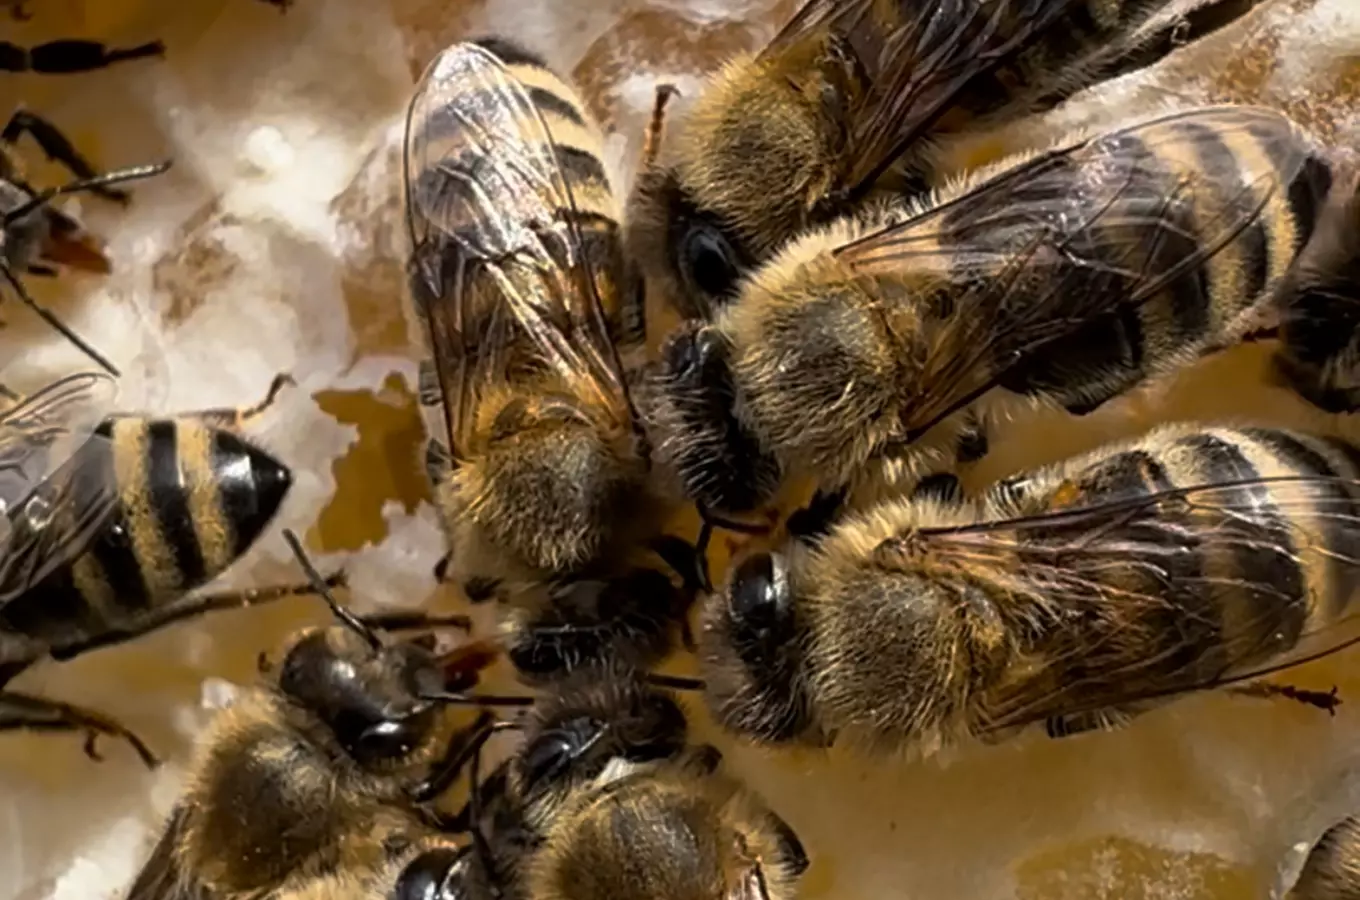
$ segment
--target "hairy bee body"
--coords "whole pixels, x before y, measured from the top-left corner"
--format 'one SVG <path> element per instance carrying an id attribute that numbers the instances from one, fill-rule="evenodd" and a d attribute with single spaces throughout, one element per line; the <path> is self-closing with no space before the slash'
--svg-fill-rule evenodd
<path id="1" fill-rule="evenodd" d="M 735 730 L 769 740 L 818 740 L 843 732 L 876 745 L 932 752 L 965 736 L 996 740 L 1029 723 L 1044 722 L 1055 736 L 1113 724 L 1165 698 L 1278 667 L 1321 646 L 1336 647 L 1360 580 L 1360 449 L 1339 440 L 1272 430 L 1176 427 L 1000 483 L 968 510 L 915 500 L 888 503 L 840 523 L 815 548 L 750 557 L 739 566 L 725 595 L 706 606 L 701 641 L 710 701 L 719 718 Z"/>
<path id="2" fill-rule="evenodd" d="M 348 896 L 355 886 L 390 886 L 418 843 L 437 838 L 436 819 L 429 806 L 461 766 L 455 760 L 469 732 L 452 728 L 439 698 L 476 682 L 475 670 L 455 666 L 431 651 L 432 640 L 389 641 L 340 608 L 322 591 L 344 624 L 306 630 L 292 637 L 277 668 L 271 666 L 265 683 L 242 694 L 217 716 L 197 745 L 182 796 L 127 896 L 131 900 L 221 900 L 279 894 L 315 897 Z"/>
<path id="3" fill-rule="evenodd" d="M 723 378 L 703 377 L 673 366 L 664 374 L 657 416 L 675 432 L 667 447 L 685 485 L 707 490 L 696 499 L 730 509 L 724 479 L 743 501 L 750 481 L 741 470 L 714 472 L 693 448 L 731 443 L 734 432 L 789 471 L 812 472 L 832 486 L 885 473 L 891 482 L 954 464 L 969 433 L 1023 418 L 1036 403 L 1083 415 L 1144 382 L 1244 338 L 1249 315 L 1272 298 L 1308 237 L 1331 182 L 1331 165 L 1287 119 L 1266 109 L 1212 106 L 1151 119 L 978 172 L 922 205 L 896 206 L 839 221 L 791 243 L 749 279 L 738 298 L 718 316 L 707 339 Z M 692 397 L 730 393 L 726 422 L 695 406 Z M 696 341 L 693 329 L 675 340 Z"/>
<path id="4" fill-rule="evenodd" d="M 106 419 L 56 478 L 112 485 L 116 498 L 84 549 L 0 608 L 0 634 L 19 634 L 42 644 L 50 655 L 63 659 L 66 650 L 111 633 L 136 630 L 144 617 L 156 615 L 218 575 L 250 548 L 272 519 L 292 484 L 289 470 L 277 460 L 228 431 L 189 418 L 169 419 L 123 416 Z M 77 521 L 61 521 L 87 512 L 57 505 L 50 514 L 62 530 L 82 531 Z M 18 527 L 52 528 L 52 520 L 32 524 L 27 516 Z"/>
<path id="5" fill-rule="evenodd" d="M 532 53 L 501 39 L 488 39 L 447 49 L 431 66 L 412 100 L 407 136 L 407 206 L 412 238 L 410 296 L 424 327 L 429 357 L 422 368 L 422 395 L 429 434 L 425 460 L 450 543 L 447 572 L 474 600 L 501 599 L 514 663 L 524 673 L 551 674 L 612 648 L 639 659 L 659 654 L 683 600 L 649 546 L 673 508 L 650 477 L 649 450 L 628 395 L 644 336 L 640 284 L 622 255 L 618 204 L 602 160 L 602 134 L 575 91 Z"/>
<path id="6" fill-rule="evenodd" d="M 644 896 L 667 900 L 707 897 L 735 897 L 774 900 L 789 896 L 808 862 L 795 834 L 755 793 L 719 769 L 721 758 L 714 748 L 687 744 L 685 716 L 671 697 L 645 686 L 635 673 L 614 669 L 566 679 L 538 699 L 524 726 L 525 740 L 521 749 L 476 787 L 481 804 L 469 822 L 476 839 L 462 852 L 440 849 L 413 860 L 398 887 L 399 900 L 429 896 L 415 888 L 426 883 L 442 885 L 440 897 L 490 900 L 494 897 L 585 900 Z"/>
<path id="7" fill-rule="evenodd" d="M 1286 895 L 1287 900 L 1349 900 L 1360 895 L 1360 819 L 1352 817 L 1344 820 L 1326 831 L 1311 851 L 1295 884 Z"/>
<path id="8" fill-rule="evenodd" d="M 733 58 L 706 86 L 656 165 L 641 172 L 628 214 L 629 244 L 650 284 L 686 317 L 709 318 L 736 293 L 738 280 L 802 231 L 858 210 L 872 195 L 900 197 L 939 183 L 935 172 L 969 169 L 949 158 L 950 138 L 979 132 L 1056 104 L 1087 84 L 1151 64 L 1178 44 L 1217 29 L 1261 0 L 1217 0 L 1188 15 L 1169 14 L 1166 0 L 1014 0 L 921 2 L 917 0 L 809 0 L 763 52 Z"/>

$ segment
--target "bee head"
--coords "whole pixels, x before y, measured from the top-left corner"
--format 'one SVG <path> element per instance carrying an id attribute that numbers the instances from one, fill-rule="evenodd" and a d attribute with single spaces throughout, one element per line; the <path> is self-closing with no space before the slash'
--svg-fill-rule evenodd
<path id="1" fill-rule="evenodd" d="M 321 719 L 345 751 L 364 768 L 378 769 L 404 763 L 425 746 L 436 726 L 435 705 L 420 697 L 444 690 L 444 676 L 433 655 L 423 647 L 407 642 L 376 646 L 347 626 L 334 626 L 306 634 L 288 651 L 280 670 L 279 687 L 283 694 Z"/>
<path id="2" fill-rule="evenodd" d="M 663 438 L 656 450 L 659 460 L 673 468 L 687 496 L 703 508 L 728 512 L 748 512 L 768 500 L 779 484 L 779 466 L 735 417 L 732 410 L 734 392 L 727 342 L 718 330 L 691 321 L 677 330 L 667 340 L 655 389 L 651 394 L 649 414 Z"/>
<path id="3" fill-rule="evenodd" d="M 470 846 L 463 847 L 442 846 L 423 851 L 406 865 L 399 876 L 387 900 L 481 900 L 494 896 Z"/>
<path id="4" fill-rule="evenodd" d="M 435 704 L 426 698 L 442 693 L 447 687 L 443 668 L 431 649 L 415 641 L 388 643 L 361 620 L 338 603 L 291 530 L 282 532 L 316 592 L 324 598 L 339 624 L 305 633 L 286 652 L 278 678 L 279 692 L 323 722 L 346 753 L 365 769 L 380 770 L 401 766 L 428 747 L 437 725 Z"/>
<path id="5" fill-rule="evenodd" d="M 644 684 L 641 675 L 621 667 L 595 668 L 574 672 L 556 689 L 543 695 L 530 713 L 523 751 L 516 757 L 515 774 L 524 794 L 540 794 L 596 777 L 613 760 L 640 764 L 674 756 L 684 748 L 688 722 L 672 696 Z"/>
<path id="6" fill-rule="evenodd" d="M 836 39 L 805 41 L 769 56 L 740 56 L 733 59 L 707 83 L 675 131 L 675 139 L 654 165 L 640 173 L 627 213 L 629 254 L 639 260 L 653 290 L 686 318 L 710 318 L 735 297 L 740 279 L 790 237 L 837 210 L 827 200 L 840 194 L 848 112 L 861 93 L 860 74 Z"/>
<path id="7" fill-rule="evenodd" d="M 769 742 L 821 742 L 803 682 L 800 624 L 787 559 L 780 553 L 756 553 L 742 561 L 735 570 L 726 590 L 710 598 L 703 610 L 699 652 L 705 666 L 707 704 L 725 728 Z"/>

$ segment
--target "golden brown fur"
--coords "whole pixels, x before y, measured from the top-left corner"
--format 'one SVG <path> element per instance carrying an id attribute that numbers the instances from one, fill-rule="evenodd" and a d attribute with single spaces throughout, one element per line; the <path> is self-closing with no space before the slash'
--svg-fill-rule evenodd
<path id="1" fill-rule="evenodd" d="M 422 643 L 371 643 L 375 638 L 348 625 L 304 631 L 293 639 L 267 684 L 246 692 L 216 718 L 198 743 L 183 795 L 129 895 L 129 900 L 171 900 L 204 897 L 219 900 L 262 896 L 276 890 L 302 889 L 305 896 L 341 896 L 356 882 L 371 883 L 385 879 L 416 842 L 434 835 L 435 821 L 418 789 L 465 734 L 452 729 L 448 720 L 426 695 L 445 690 L 446 671 Z"/>
<path id="2" fill-rule="evenodd" d="M 893 0 L 809 0 L 763 52 L 735 56 L 710 77 L 654 163 L 639 174 L 627 215 L 629 248 L 647 276 L 649 290 L 689 317 L 710 318 L 730 297 L 736 281 L 804 229 L 854 211 L 872 192 L 894 197 L 937 183 L 936 171 L 958 171 L 949 154 L 950 138 L 987 132 L 1028 113 L 1053 106 L 1085 85 L 1151 64 L 1182 41 L 1194 39 L 1236 18 L 1261 0 L 1213 0 L 1210 12 L 1164 15 L 1165 0 L 1060 0 L 1028 7 L 1006 0 L 927 3 Z M 726 262 L 713 255 L 700 262 L 687 248 L 696 229 L 703 229 L 725 247 Z"/>
<path id="3" fill-rule="evenodd" d="M 796 872 L 790 869 L 766 808 L 746 787 L 724 773 L 694 774 L 680 765 L 667 765 L 625 776 L 606 790 L 583 792 L 572 797 L 560 812 L 528 866 L 527 895 L 535 900 L 612 900 L 616 898 L 646 897 L 661 900 L 784 900 L 795 895 Z"/>
<path id="4" fill-rule="evenodd" d="M 1360 819 L 1348 818 L 1329 829 L 1312 849 L 1294 886 L 1286 896 L 1287 900 L 1353 900 L 1360 895 Z"/>
<path id="5" fill-rule="evenodd" d="M 718 314 L 707 330 L 724 349 L 728 385 L 707 392 L 729 408 L 735 427 L 704 413 L 679 422 L 663 446 L 691 497 L 727 509 L 723 492 L 699 490 L 724 478 L 689 450 L 742 435 L 792 476 L 812 476 L 835 488 L 856 481 L 907 483 L 934 468 L 951 468 L 969 414 L 989 428 L 1023 420 L 1030 409 L 1044 405 L 1083 415 L 1134 388 L 1243 338 L 1243 319 L 1273 298 L 1308 235 L 1330 179 L 1329 163 L 1288 118 L 1254 107 L 1208 107 L 1135 122 L 989 167 L 916 204 L 874 208 L 799 236 L 744 282 L 737 299 Z M 683 371 L 671 366 L 662 377 L 657 419 L 672 422 L 685 392 Z"/>
<path id="6" fill-rule="evenodd" d="M 501 599 L 515 665 L 548 675 L 611 649 L 647 658 L 664 642 L 679 600 L 650 544 L 676 505 L 651 476 L 648 448 L 629 395 L 644 336 L 639 283 L 620 246 L 617 199 L 604 167 L 602 133 L 575 91 L 537 56 L 510 42 L 494 38 L 448 48 L 432 66 L 413 99 L 408 140 L 408 215 L 416 241 L 411 260 L 411 297 L 424 323 L 430 354 L 422 374 L 422 401 L 432 440 L 429 471 L 450 545 L 447 574 L 475 600 Z M 628 580 L 615 602 L 643 608 L 646 636 L 635 642 L 631 633 L 599 639 L 614 616 L 590 600 L 562 599 L 560 587 L 585 580 L 604 585 Z M 544 651 L 534 629 L 546 623 L 550 646 Z M 453 126 L 455 109 L 472 125 Z M 525 170 L 535 174 L 522 185 L 516 180 Z"/>
<path id="7" fill-rule="evenodd" d="M 685 717 L 671 696 L 646 686 L 637 673 L 616 668 L 570 677 L 539 698 L 524 725 L 524 742 L 514 756 L 481 783 L 478 828 L 488 852 L 473 849 L 471 857 L 444 862 L 464 897 L 483 900 L 495 891 L 511 899 L 554 900 L 650 896 L 662 900 L 721 898 L 725 900 L 783 900 L 808 864 L 795 834 L 755 793 L 722 770 L 716 749 L 687 744 Z"/>
<path id="8" fill-rule="evenodd" d="M 1353 531 L 1360 504 L 1360 450 L 1339 441 L 1267 430 L 1177 427 L 1008 480 L 965 509 L 916 500 L 888 502 L 838 524 L 817 546 L 743 560 L 724 594 L 704 605 L 701 647 L 710 705 L 726 726 L 763 740 L 817 742 L 842 734 L 878 747 L 933 753 L 968 735 L 993 741 L 1033 722 L 1045 722 L 1055 736 L 1116 723 L 1163 697 L 1212 686 L 1226 675 L 1258 670 L 1312 650 L 1336 646 L 1360 572 L 1360 546 Z"/>

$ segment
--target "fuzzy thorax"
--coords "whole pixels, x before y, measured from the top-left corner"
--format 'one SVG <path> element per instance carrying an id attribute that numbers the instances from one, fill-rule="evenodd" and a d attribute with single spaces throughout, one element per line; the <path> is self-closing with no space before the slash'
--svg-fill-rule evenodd
<path id="1" fill-rule="evenodd" d="M 832 86 L 816 62 L 822 48 L 813 44 L 791 49 L 767 60 L 743 55 L 728 62 L 700 93 L 675 139 L 675 169 L 678 182 L 696 206 L 728 224 L 758 259 L 770 253 L 791 235 L 810 224 L 813 211 L 839 181 L 841 124 L 825 103 Z"/>
<path id="2" fill-rule="evenodd" d="M 469 560 L 461 548 L 486 548 L 510 558 L 481 574 L 513 572 L 518 565 L 540 572 L 567 573 L 587 565 L 623 537 L 615 530 L 622 524 L 635 532 L 638 526 L 632 515 L 644 509 L 647 503 L 645 463 L 636 454 L 629 434 L 609 432 L 591 421 L 542 421 L 493 438 L 482 453 L 461 463 L 440 490 L 440 498 L 454 532 L 453 561 L 461 569 L 477 570 L 487 560 Z"/>
<path id="3" fill-rule="evenodd" d="M 839 224 L 795 242 L 749 280 L 741 298 L 730 307 L 719 323 L 733 345 L 732 366 L 736 390 L 736 412 L 750 431 L 790 470 L 817 471 L 821 477 L 844 483 L 887 442 L 901 436 L 901 416 L 918 389 L 928 347 L 923 310 L 892 283 L 854 273 L 829 253 L 858 228 Z"/>
<path id="4" fill-rule="evenodd" d="M 806 633 L 807 663 L 817 716 L 824 728 L 870 748 L 929 755 L 951 746 L 971 732 L 982 697 L 1002 676 L 1016 649 L 987 580 L 976 578 L 955 562 L 934 558 L 916 528 L 950 523 L 966 514 L 933 504 L 894 503 L 842 525 L 792 572 Z"/>

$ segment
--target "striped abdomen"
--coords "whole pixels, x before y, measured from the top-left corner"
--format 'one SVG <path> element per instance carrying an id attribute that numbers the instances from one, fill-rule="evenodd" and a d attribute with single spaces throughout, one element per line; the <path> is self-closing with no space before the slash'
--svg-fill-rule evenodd
<path id="1" fill-rule="evenodd" d="M 619 223 L 623 209 L 604 164 L 604 134 L 575 88 L 549 68 L 542 57 L 500 37 L 473 41 L 499 58 L 512 78 L 518 81 L 537 110 L 551 141 L 551 155 L 570 193 L 571 206 L 560 205 L 555 197 L 547 196 L 558 222 L 573 222 L 596 277 L 596 289 L 616 340 L 636 344 L 643 339 L 640 298 L 624 287 L 625 277 Z M 449 98 L 446 110 L 433 110 L 427 122 L 411 122 L 411 132 L 425 134 L 427 164 L 465 173 L 464 185 L 477 182 L 480 190 L 494 189 L 497 180 L 486 175 L 496 157 L 499 164 L 514 164 L 507 155 L 517 151 L 492 139 L 481 148 L 470 143 L 464 122 L 448 112 L 455 107 L 474 109 L 496 104 L 497 96 L 470 83 L 465 92 Z M 547 152 L 540 152 L 541 137 L 532 123 L 515 136 L 527 144 L 537 159 L 549 159 Z M 466 229 L 476 245 L 476 233 L 486 228 L 486 222 L 447 222 L 456 231 Z M 478 328 L 467 321 L 477 313 L 464 309 L 463 333 L 478 333 Z M 502 303 L 495 288 L 490 286 L 482 303 Z M 506 218 L 515 218 L 513 198 L 503 204 Z M 466 190 L 446 179 L 441 191 Z M 524 289 L 543 289 L 532 278 Z M 446 247 L 442 252 L 457 255 L 456 247 Z M 492 113 L 487 117 L 500 123 Z"/>
<path id="2" fill-rule="evenodd" d="M 16 632 L 48 642 L 55 649 L 135 622 L 140 614 L 165 606 L 216 577 L 249 548 L 272 519 L 291 485 L 291 473 L 282 463 L 228 431 L 207 426 L 197 420 L 113 417 L 100 425 L 96 439 L 86 444 L 68 464 L 75 479 L 111 480 L 119 492 L 116 506 L 85 551 L 0 610 L 0 630 Z"/>
<path id="3" fill-rule="evenodd" d="M 1360 479 L 1360 450 L 1340 440 L 1267 429 L 1197 429 L 1181 427 L 1164 430 L 1126 449 L 1075 460 L 1041 477 L 1026 509 L 1050 511 L 1088 508 L 1177 489 L 1221 485 L 1192 493 L 1184 502 L 1162 499 L 1149 514 L 1103 515 L 1097 528 L 1089 521 L 1028 530 L 999 584 L 1019 573 L 1035 595 L 1058 593 L 1056 615 L 1069 625 L 1045 629 L 1033 650 L 1050 665 L 1041 677 L 1058 689 L 1067 684 L 1073 697 L 1099 694 L 1112 680 L 1131 679 L 1161 690 L 1200 684 L 1263 663 L 1294 647 L 1301 635 L 1316 633 L 1343 618 L 1360 579 L 1360 484 L 1341 481 L 1239 483 L 1247 480 L 1310 477 Z"/>
<path id="4" fill-rule="evenodd" d="M 1209 0 L 1198 8 L 1176 16 L 1162 14 L 1175 4 L 1170 0 L 1048 0 L 1034 10 L 1034 4 L 1016 2 L 986 45 L 991 48 L 1014 47 L 999 65 L 971 79 L 952 104 L 949 115 L 941 122 L 942 131 L 957 132 L 979 119 L 1002 120 L 1051 108 L 1086 86 L 1152 65 L 1177 47 L 1192 42 L 1232 22 L 1265 0 Z M 958 3 L 960 10 L 973 16 L 972 34 L 992 25 L 994 10 L 1007 1 L 990 4 L 971 2 Z M 913 15 L 922 4 L 911 2 Z M 1024 16 L 1015 15 L 1015 8 L 1023 8 Z"/>
<path id="5" fill-rule="evenodd" d="M 990 191 L 999 207 L 1018 202 L 1036 223 L 1061 216 L 1068 235 L 1059 252 L 1072 255 L 1033 266 L 1018 279 L 1002 270 L 1001 277 L 1012 281 L 1004 307 L 1024 316 L 1043 309 L 1042 322 L 1081 321 L 1083 326 L 1041 346 L 1024 347 L 1026 362 L 1011 368 L 1001 385 L 1020 394 L 1043 395 L 1080 414 L 1137 384 L 1235 338 L 1241 315 L 1276 290 L 1310 235 L 1332 178 L 1330 165 L 1276 114 L 1222 108 L 1175 116 L 1092 139 L 1064 157 L 1035 184 Z M 1000 260 L 1030 251 L 1041 234 L 1029 220 L 995 228 Z M 1035 333 L 1035 326 L 1000 317 L 997 332 Z M 1008 365 L 1014 344 L 998 341 L 998 367 Z M 942 243 L 949 244 L 950 216 L 944 215 Z"/>

